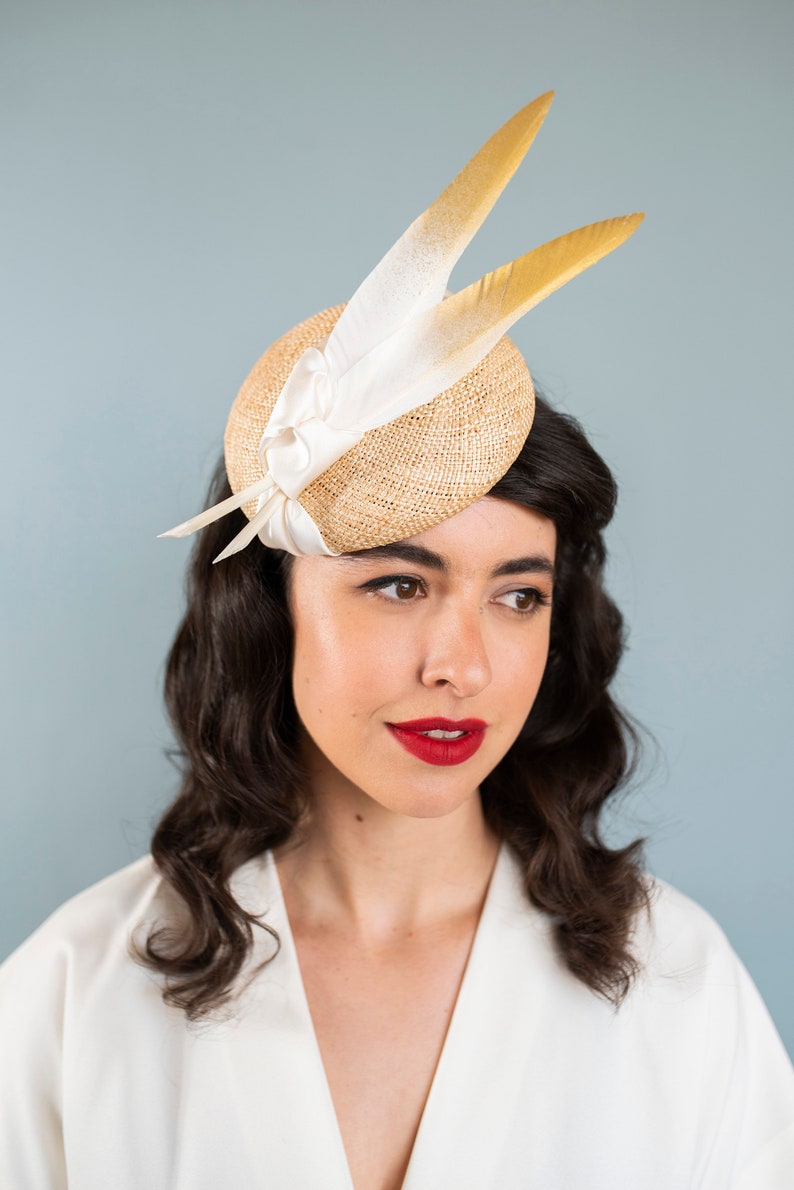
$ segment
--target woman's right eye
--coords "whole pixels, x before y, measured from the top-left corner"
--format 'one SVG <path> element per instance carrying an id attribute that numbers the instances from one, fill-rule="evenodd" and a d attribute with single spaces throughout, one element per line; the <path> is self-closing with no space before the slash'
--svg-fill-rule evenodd
<path id="1" fill-rule="evenodd" d="M 423 585 L 419 579 L 406 576 L 386 576 L 364 584 L 365 589 L 377 592 L 389 600 L 400 601 L 412 601 L 424 593 Z"/>
<path id="2" fill-rule="evenodd" d="M 409 600 L 413 598 L 418 594 L 420 587 L 416 579 L 404 578 L 395 581 L 389 585 L 389 589 L 393 588 L 396 598 L 403 600 Z"/>

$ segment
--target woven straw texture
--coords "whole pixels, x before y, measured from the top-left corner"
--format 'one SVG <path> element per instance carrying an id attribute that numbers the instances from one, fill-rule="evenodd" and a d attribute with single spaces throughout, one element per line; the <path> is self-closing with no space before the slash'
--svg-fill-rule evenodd
<path id="1" fill-rule="evenodd" d="M 333 553 L 352 552 L 408 538 L 454 515 L 488 492 L 514 462 L 532 425 L 535 393 L 525 360 L 505 335 L 473 371 L 426 404 L 370 431 L 303 491 L 299 499 Z M 231 488 L 235 493 L 263 478 L 257 450 L 276 400 L 300 354 L 329 335 L 344 307 L 340 305 L 323 311 L 290 330 L 263 354 L 245 381 L 231 409 L 225 435 L 226 468 Z M 256 500 L 243 506 L 249 520 L 256 512 Z"/>

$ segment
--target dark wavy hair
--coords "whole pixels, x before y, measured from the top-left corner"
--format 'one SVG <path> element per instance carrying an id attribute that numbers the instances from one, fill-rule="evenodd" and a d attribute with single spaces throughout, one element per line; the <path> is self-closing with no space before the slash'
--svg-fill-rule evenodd
<path id="1" fill-rule="evenodd" d="M 634 915 L 647 904 L 647 888 L 639 865 L 641 840 L 615 850 L 605 844 L 598 827 L 605 802 L 628 780 L 637 750 L 637 732 L 608 692 L 623 649 L 622 618 L 602 586 L 606 553 L 602 534 L 614 511 L 617 489 L 609 470 L 576 423 L 539 398 L 533 428 L 518 458 L 490 494 L 534 509 L 554 520 L 558 538 L 549 658 L 536 701 L 517 741 L 480 788 L 485 816 L 495 833 L 510 844 L 521 863 L 528 899 L 552 917 L 558 949 L 568 969 L 591 989 L 619 1005 L 638 970 L 630 945 Z M 215 566 L 212 560 L 244 522 L 241 511 L 203 530 L 194 548 L 187 580 L 187 609 L 167 661 L 165 695 L 181 758 L 181 791 L 156 828 L 151 849 L 159 872 L 188 908 L 187 926 L 154 928 L 137 957 L 165 976 L 164 999 L 196 1020 L 228 1001 L 253 942 L 253 927 L 268 924 L 247 913 L 233 898 L 229 881 L 236 868 L 259 853 L 287 842 L 309 808 L 299 752 L 299 725 L 291 690 L 292 628 L 288 606 L 289 555 L 253 545 Z M 208 495 L 211 504 L 230 494 L 221 464 Z"/>

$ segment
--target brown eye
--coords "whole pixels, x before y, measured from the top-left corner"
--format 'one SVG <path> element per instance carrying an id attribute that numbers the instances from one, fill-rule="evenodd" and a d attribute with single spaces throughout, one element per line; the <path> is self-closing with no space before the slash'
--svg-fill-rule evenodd
<path id="1" fill-rule="evenodd" d="M 515 607 L 519 610 L 529 610 L 533 605 L 535 601 L 535 592 L 528 590 L 515 591 Z"/>
<path id="2" fill-rule="evenodd" d="M 412 602 L 425 596 L 427 592 L 424 584 L 421 579 L 408 576 L 399 575 L 397 576 L 386 576 L 371 580 L 363 585 L 363 589 L 384 598 L 390 602 Z"/>
<path id="3" fill-rule="evenodd" d="M 548 596 L 534 588 L 520 588 L 506 593 L 498 598 L 498 602 L 520 614 L 531 614 L 542 606 L 547 606 L 550 601 Z"/>
<path id="4" fill-rule="evenodd" d="M 397 598 L 403 600 L 409 600 L 414 598 L 418 592 L 419 588 L 418 582 L 414 579 L 404 578 L 395 581 L 393 585 Z"/>

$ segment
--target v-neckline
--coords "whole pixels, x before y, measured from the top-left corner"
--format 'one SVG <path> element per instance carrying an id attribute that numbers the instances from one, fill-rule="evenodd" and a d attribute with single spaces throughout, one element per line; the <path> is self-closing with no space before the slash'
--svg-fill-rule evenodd
<path id="1" fill-rule="evenodd" d="M 495 912 L 496 889 L 503 889 L 513 863 L 503 843 L 497 854 L 458 990 L 450 1020 L 438 1058 L 414 1139 L 401 1190 L 424 1190 L 429 1183 L 419 1172 L 424 1154 L 432 1144 L 432 1134 L 435 1129 L 434 1121 L 443 1113 L 443 1105 L 448 1096 L 445 1090 L 457 1086 L 456 1078 L 461 1072 L 456 1069 L 455 1052 L 461 1050 L 461 1034 L 466 1035 L 466 1024 L 472 987 L 478 982 L 478 970 L 481 966 L 482 939 L 488 937 L 492 918 Z M 281 942 L 278 960 L 289 964 L 291 983 L 300 1002 L 300 1009 L 306 1033 L 311 1039 L 316 1078 L 332 1119 L 338 1158 L 346 1190 L 355 1189 L 328 1077 L 311 1013 L 294 937 L 274 856 L 270 851 L 267 861 L 277 897 L 276 914 L 280 920 L 277 924 L 271 911 L 267 918 L 277 929 Z"/>

